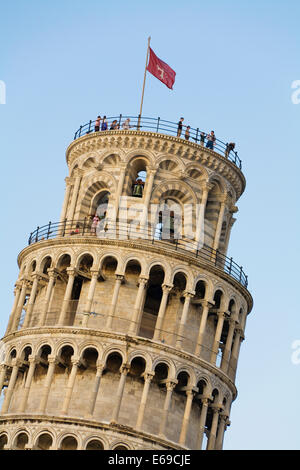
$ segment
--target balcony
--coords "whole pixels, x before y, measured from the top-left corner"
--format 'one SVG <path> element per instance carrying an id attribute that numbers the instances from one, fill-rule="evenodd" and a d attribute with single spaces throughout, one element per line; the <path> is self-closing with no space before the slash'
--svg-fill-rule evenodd
<path id="1" fill-rule="evenodd" d="M 136 130 L 174 136 L 177 137 L 178 123 L 173 122 L 161 119 L 160 117 L 154 118 L 139 116 L 123 116 L 121 113 L 119 116 L 107 117 L 107 129 L 101 130 L 101 122 L 99 131 L 95 130 L 96 121 L 91 120 L 87 123 L 81 126 L 75 133 L 74 140 L 86 135 L 105 132 L 112 133 L 131 130 Z M 212 148 L 207 147 L 209 133 L 196 128 L 189 127 L 189 134 L 188 139 L 185 137 L 187 128 L 184 124 L 182 130 L 180 137 L 185 141 L 190 141 L 213 151 L 235 164 L 241 171 L 242 167 L 242 162 L 238 155 L 238 153 L 229 147 L 228 144 L 216 138 Z"/>
<path id="2" fill-rule="evenodd" d="M 164 249 L 191 256 L 196 259 L 206 262 L 208 266 L 216 267 L 240 283 L 243 287 L 247 288 L 248 284 L 248 276 L 244 273 L 243 268 L 236 263 L 232 258 L 226 256 L 218 250 L 214 250 L 208 246 L 204 245 L 200 245 L 197 241 L 186 238 L 165 238 L 165 234 L 159 230 L 139 229 L 130 225 L 118 225 L 106 223 L 97 229 L 97 234 L 92 227 L 92 219 L 86 218 L 78 221 L 67 221 L 54 223 L 50 222 L 46 225 L 37 227 L 30 235 L 28 241 L 28 245 L 32 245 L 41 241 L 63 237 L 70 240 L 73 239 L 90 237 L 94 239 L 105 240 L 119 240 L 122 242 L 128 240 L 138 240 L 141 246 L 155 246 Z"/>

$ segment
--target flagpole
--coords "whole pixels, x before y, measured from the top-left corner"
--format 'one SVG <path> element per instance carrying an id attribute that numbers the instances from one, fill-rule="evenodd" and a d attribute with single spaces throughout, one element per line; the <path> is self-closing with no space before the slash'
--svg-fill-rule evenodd
<path id="1" fill-rule="evenodd" d="M 145 67 L 143 84 L 141 102 L 140 107 L 140 111 L 138 121 L 138 125 L 137 127 L 139 130 L 140 126 L 140 118 L 141 120 L 143 102 L 145 86 L 146 76 L 148 60 L 149 55 L 150 43 L 151 37 L 148 38 L 148 43 L 146 59 L 146 63 Z"/>

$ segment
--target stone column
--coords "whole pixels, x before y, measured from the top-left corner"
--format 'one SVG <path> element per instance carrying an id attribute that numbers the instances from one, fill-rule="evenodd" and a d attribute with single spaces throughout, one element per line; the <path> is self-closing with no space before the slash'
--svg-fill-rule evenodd
<path id="1" fill-rule="evenodd" d="M 214 450 L 215 446 L 217 429 L 218 425 L 219 413 L 221 409 L 221 407 L 216 405 L 212 405 L 211 407 L 213 411 L 213 416 L 210 433 L 209 432 L 209 437 L 207 445 L 207 450 Z"/>
<path id="2" fill-rule="evenodd" d="M 116 280 L 111 304 L 110 308 L 110 312 L 107 318 L 106 328 L 109 329 L 111 328 L 113 318 L 115 313 L 118 297 L 121 284 L 124 280 L 124 275 L 120 275 L 116 274 Z"/>
<path id="3" fill-rule="evenodd" d="M 153 340 L 159 341 L 161 333 L 161 330 L 163 323 L 165 313 L 167 304 L 168 296 L 173 286 L 174 285 L 169 285 L 163 284 L 162 287 L 163 293 L 161 301 L 157 319 L 154 333 Z"/>
<path id="4" fill-rule="evenodd" d="M 205 333 L 206 326 L 209 309 L 212 305 L 213 304 L 204 299 L 202 302 L 202 311 L 199 330 L 198 335 L 197 342 L 194 354 L 198 356 L 200 356 L 202 350 Z"/>
<path id="5" fill-rule="evenodd" d="M 49 365 L 42 392 L 41 400 L 40 404 L 39 409 L 40 414 L 43 414 L 45 412 L 47 404 L 49 394 L 53 376 L 56 364 L 57 364 L 57 358 L 54 356 L 50 356 L 49 354 L 48 359 L 48 361 Z"/>
<path id="6" fill-rule="evenodd" d="M 97 398 L 98 393 L 100 385 L 101 379 L 105 366 L 106 365 L 102 363 L 98 363 L 97 366 L 97 370 L 95 378 L 95 380 L 93 388 L 89 402 L 89 406 L 87 416 L 87 418 L 91 418 L 93 415 Z"/>
<path id="7" fill-rule="evenodd" d="M 87 300 L 86 304 L 83 318 L 82 322 L 82 326 L 86 327 L 88 323 L 88 319 L 90 314 L 96 285 L 99 273 L 98 270 L 91 270 L 92 277 L 90 283 Z"/>
<path id="8" fill-rule="evenodd" d="M 199 423 L 199 428 L 197 444 L 197 449 L 200 450 L 202 449 L 203 440 L 207 413 L 208 410 L 209 398 L 205 396 L 201 398 L 202 405 Z"/>
<path id="9" fill-rule="evenodd" d="M 213 249 L 212 258 L 215 259 L 215 252 L 218 248 L 219 247 L 219 243 L 224 216 L 226 201 L 226 196 L 224 196 L 221 200 L 221 204 L 219 214 L 216 228 L 213 245 L 212 248 Z"/>
<path id="10" fill-rule="evenodd" d="M 215 446 L 216 451 L 217 450 L 222 450 L 223 442 L 224 437 L 225 427 L 228 421 L 228 416 L 224 413 L 220 413 L 220 420 L 218 429 L 217 434 Z"/>
<path id="11" fill-rule="evenodd" d="M 130 369 L 130 365 L 128 364 L 123 364 L 120 369 L 121 375 L 119 383 L 116 397 L 115 402 L 115 406 L 112 415 L 111 423 L 113 424 L 117 423 L 119 415 L 119 413 L 125 385 L 126 377 Z"/>
<path id="12" fill-rule="evenodd" d="M 67 414 L 74 386 L 77 372 L 79 364 L 80 363 L 78 359 L 72 358 L 71 357 L 72 363 L 72 368 L 69 377 L 64 400 L 61 412 L 63 414 Z"/>
<path id="13" fill-rule="evenodd" d="M 224 350 L 222 356 L 221 366 L 221 370 L 226 373 L 228 372 L 229 366 L 229 360 L 231 352 L 233 337 L 234 331 L 236 324 L 235 320 L 231 317 L 229 320 L 229 328 L 227 336 Z"/>
<path id="14" fill-rule="evenodd" d="M 2 408 L 2 410 L 1 410 L 3 414 L 7 412 L 9 408 L 12 396 L 17 378 L 18 372 L 20 365 L 20 363 L 18 359 L 14 358 L 12 360 L 12 370 L 7 390 L 5 396 Z"/>
<path id="15" fill-rule="evenodd" d="M 140 430 L 142 426 L 145 409 L 149 390 L 151 382 L 154 376 L 154 372 L 144 372 L 143 377 L 144 375 L 144 386 L 140 404 L 138 414 L 136 425 L 136 430 Z"/>
<path id="16" fill-rule="evenodd" d="M 197 249 L 201 249 L 202 248 L 204 244 L 205 228 L 205 212 L 207 201 L 209 191 L 213 186 L 210 184 L 206 184 L 202 189 L 202 194 L 201 201 L 197 216 L 196 234 L 195 238 L 197 243 Z"/>
<path id="17" fill-rule="evenodd" d="M 30 365 L 28 371 L 24 389 L 19 411 L 24 412 L 26 407 L 30 389 L 33 376 L 38 361 L 36 357 L 32 355 L 30 355 L 28 359 Z"/>
<path id="18" fill-rule="evenodd" d="M 173 391 L 177 383 L 177 381 L 173 380 L 174 381 L 170 381 L 166 383 L 166 388 L 167 392 L 166 394 L 162 416 L 160 424 L 159 432 L 159 436 L 164 437 L 165 437 L 165 430 L 167 423 L 170 405 L 171 405 L 171 400 Z"/>
<path id="19" fill-rule="evenodd" d="M 216 329 L 215 334 L 210 361 L 211 363 L 215 364 L 219 348 L 219 345 L 223 327 L 224 320 L 225 318 L 225 314 L 222 310 L 217 313 L 218 317 L 218 320 Z"/>
<path id="20" fill-rule="evenodd" d="M 182 423 L 180 436 L 179 441 L 179 445 L 180 443 L 183 447 L 185 444 L 187 431 L 190 417 L 191 409 L 195 391 L 193 389 L 189 390 L 186 390 L 187 400 L 186 398 L 186 403 L 183 420 Z"/>
<path id="21" fill-rule="evenodd" d="M 38 274 L 39 273 L 33 273 L 32 276 L 34 280 L 32 286 L 30 295 L 27 308 L 24 322 L 22 328 L 26 328 L 30 325 L 31 317 L 33 309 L 37 291 L 38 285 L 38 283 L 41 278 Z"/>
<path id="22" fill-rule="evenodd" d="M 67 272 L 69 276 L 67 285 L 64 297 L 61 311 L 58 323 L 60 325 L 64 325 L 68 308 L 70 307 L 70 303 L 72 292 L 74 282 L 76 273 L 76 270 L 73 268 L 67 268 Z"/>
<path id="23" fill-rule="evenodd" d="M 22 287 L 21 287 L 20 283 L 17 282 L 16 285 L 14 295 L 15 293 L 14 301 L 11 313 L 9 319 L 8 325 L 5 333 L 5 337 L 11 330 L 14 319 L 15 312 L 18 304 L 21 292 Z"/>
<path id="24" fill-rule="evenodd" d="M 60 219 L 60 224 L 61 224 L 65 221 L 67 213 L 67 209 L 68 205 L 72 179 L 70 177 L 66 177 L 65 180 L 66 186 L 65 190 L 65 194 L 62 209 Z M 61 228 L 59 231 L 59 234 L 61 234 Z"/>
<path id="25" fill-rule="evenodd" d="M 145 289 L 146 285 L 147 285 L 148 279 L 141 277 L 139 279 L 139 286 L 137 295 L 134 307 L 133 315 L 129 328 L 129 334 L 137 334 L 137 328 L 138 330 L 140 312 L 141 312 Z"/>
<path id="26" fill-rule="evenodd" d="M 74 217 L 75 209 L 79 191 L 79 189 L 81 181 L 81 171 L 79 170 L 76 171 L 74 186 L 73 187 L 73 191 L 70 206 L 69 205 L 68 218 L 71 222 L 72 221 Z"/>
<path id="27" fill-rule="evenodd" d="M 15 311 L 14 318 L 12 326 L 12 331 L 13 331 L 17 330 L 19 323 L 24 304 L 26 296 L 27 289 L 28 287 L 28 280 L 23 280 L 22 283 L 22 287 L 17 306 Z"/>
<path id="28" fill-rule="evenodd" d="M 43 307 L 39 321 L 39 326 L 44 326 L 46 321 L 46 317 L 48 312 L 51 297 L 55 281 L 56 280 L 57 274 L 54 269 L 48 269 L 48 273 L 49 279 L 46 292 L 45 299 Z"/>
<path id="29" fill-rule="evenodd" d="M 153 168 L 149 169 L 151 168 L 147 169 L 147 176 L 145 188 L 143 196 L 143 211 L 142 213 L 140 226 L 142 231 L 147 229 L 148 225 L 147 226 L 148 215 L 149 205 L 153 187 L 154 180 L 156 172 L 156 169 Z M 149 237 L 148 236 L 148 233 L 146 230 L 145 236 Z"/>
<path id="30" fill-rule="evenodd" d="M 120 198 L 122 194 L 123 190 L 124 181 L 126 173 L 126 164 L 124 163 L 119 165 L 120 169 L 120 174 L 118 180 L 118 184 L 115 199 L 115 215 L 116 219 L 117 219 L 119 212 Z"/>
<path id="31" fill-rule="evenodd" d="M 237 328 L 234 340 L 228 370 L 227 374 L 228 373 L 229 374 L 231 379 L 234 380 L 235 378 L 238 359 L 241 343 L 244 339 L 243 332 L 241 328 Z"/>
<path id="32" fill-rule="evenodd" d="M 0 397 L 2 392 L 2 391 L 6 377 L 7 370 L 8 366 L 5 364 L 0 364 Z"/>
<path id="33" fill-rule="evenodd" d="M 177 335 L 176 347 L 180 349 L 181 349 L 182 345 L 184 330 L 185 325 L 186 323 L 190 302 L 194 295 L 194 293 L 188 292 L 184 292 L 185 301 L 184 304 L 183 308 L 179 327 Z"/>

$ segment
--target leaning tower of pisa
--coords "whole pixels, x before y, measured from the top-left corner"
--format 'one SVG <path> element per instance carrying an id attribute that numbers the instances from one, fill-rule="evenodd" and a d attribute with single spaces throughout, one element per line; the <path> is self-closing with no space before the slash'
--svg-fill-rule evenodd
<path id="1" fill-rule="evenodd" d="M 15 283 L 14 300 L 6 331 L 1 343 L 0 388 L 2 392 L 2 407 L 0 415 L 0 449 L 157 450 L 222 449 L 225 431 L 229 425 L 231 406 L 237 395 L 235 380 L 240 347 L 243 340 L 247 315 L 252 310 L 252 297 L 247 289 L 248 281 L 244 271 L 227 253 L 230 234 L 237 210 L 236 203 L 246 187 L 239 157 L 218 140 L 212 149 L 200 140 L 200 129 L 191 129 L 190 140 L 176 134 L 176 124 L 158 119 L 131 117 L 131 128 L 122 128 L 123 116 L 107 119 L 119 123 L 113 130 L 95 131 L 93 121 L 80 128 L 66 151 L 68 173 L 64 199 L 59 222 L 42 223 L 29 235 L 28 244 L 18 256 L 19 276 Z"/>

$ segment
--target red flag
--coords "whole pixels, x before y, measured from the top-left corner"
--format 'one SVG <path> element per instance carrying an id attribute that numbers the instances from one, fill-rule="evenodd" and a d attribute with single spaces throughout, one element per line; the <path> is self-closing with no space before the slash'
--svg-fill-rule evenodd
<path id="1" fill-rule="evenodd" d="M 169 88 L 172 89 L 175 79 L 176 72 L 167 64 L 158 58 L 155 54 L 151 48 L 149 48 L 150 50 L 150 55 L 149 62 L 147 68 L 147 70 L 151 73 L 162 82 Z"/>

